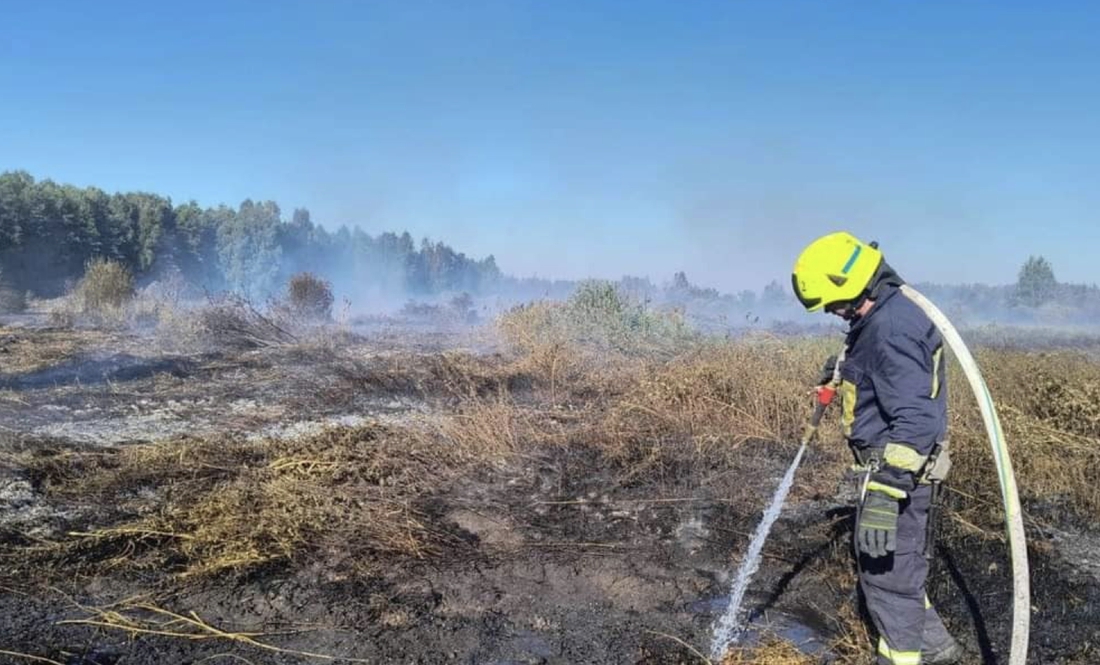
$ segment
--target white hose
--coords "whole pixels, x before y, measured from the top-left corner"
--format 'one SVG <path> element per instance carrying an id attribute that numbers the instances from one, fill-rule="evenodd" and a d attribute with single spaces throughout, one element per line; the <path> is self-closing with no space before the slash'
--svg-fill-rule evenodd
<path id="1" fill-rule="evenodd" d="M 899 289 L 926 313 L 939 330 L 961 365 L 978 403 L 989 439 L 997 469 L 1005 512 L 1005 520 L 1012 561 L 1013 579 L 1013 627 L 1009 665 L 1025 665 L 1029 635 L 1030 613 L 1029 569 L 1022 514 L 1011 459 L 991 395 L 971 354 L 956 330 L 943 313 L 928 299 L 910 286 L 904 285 Z"/>

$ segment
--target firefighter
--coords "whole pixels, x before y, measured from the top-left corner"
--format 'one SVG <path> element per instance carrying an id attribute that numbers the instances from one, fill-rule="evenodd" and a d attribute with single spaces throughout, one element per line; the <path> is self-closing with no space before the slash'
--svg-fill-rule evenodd
<path id="1" fill-rule="evenodd" d="M 930 319 L 897 289 L 904 283 L 886 262 L 875 243 L 868 244 L 840 231 L 815 240 L 797 257 L 792 276 L 794 292 L 808 312 L 824 310 L 849 322 L 845 351 L 839 373 L 843 431 L 862 472 L 863 485 L 855 516 L 854 547 L 862 593 L 878 633 L 877 658 L 880 665 L 946 664 L 959 661 L 963 650 L 949 634 L 924 591 L 929 567 L 925 552 L 932 493 L 931 472 L 945 446 L 947 423 L 945 363 L 942 338 Z M 829 363 L 822 375 L 834 376 Z"/>

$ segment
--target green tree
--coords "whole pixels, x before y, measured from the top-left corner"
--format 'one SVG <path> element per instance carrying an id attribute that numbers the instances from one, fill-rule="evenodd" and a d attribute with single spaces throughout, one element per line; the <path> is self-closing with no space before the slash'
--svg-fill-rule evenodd
<path id="1" fill-rule="evenodd" d="M 22 228 L 29 214 L 27 207 L 27 193 L 35 187 L 34 179 L 30 175 L 22 171 L 0 173 L 0 251 L 3 251 L 19 243 L 23 232 Z"/>
<path id="2" fill-rule="evenodd" d="M 168 260 L 175 248 L 175 223 L 171 200 L 152 194 L 138 193 L 130 195 L 137 211 L 137 270 L 141 272 L 149 271 L 159 256 Z"/>
<path id="3" fill-rule="evenodd" d="M 138 279 L 179 270 L 187 279 L 208 289 L 232 288 L 255 298 L 271 294 L 276 283 L 296 272 L 311 271 L 323 276 L 339 275 L 357 285 L 425 293 L 452 291 L 484 292 L 497 287 L 503 278 L 492 256 L 476 261 L 440 242 L 423 241 L 418 249 L 410 234 L 383 233 L 375 238 L 358 228 L 343 227 L 331 233 L 313 222 L 307 209 L 296 209 L 289 221 L 283 221 L 276 203 L 245 201 L 238 210 L 223 205 L 205 209 L 193 202 L 174 207 L 169 198 L 146 192 L 108 193 L 93 187 L 83 189 L 46 180 L 37 181 L 24 171 L 0 173 L 0 264 L 11 287 L 45 296 L 57 295 L 81 277 L 85 265 L 94 258 L 116 261 Z"/>
<path id="4" fill-rule="evenodd" d="M 277 205 L 270 201 L 258 203 L 246 199 L 241 205 L 235 217 L 218 226 L 218 253 L 225 279 L 232 289 L 249 297 L 260 298 L 273 293 L 281 263 L 282 249 L 278 243 L 280 224 L 280 211 Z"/>
<path id="5" fill-rule="evenodd" d="M 218 208 L 202 209 L 194 200 L 176 207 L 174 212 L 176 231 L 177 255 L 178 265 L 187 280 L 210 289 L 220 289 L 224 287 L 224 283 L 219 262 L 218 245 L 218 230 L 220 226 L 235 217 L 236 211 L 223 205 Z"/>
<path id="6" fill-rule="evenodd" d="M 1050 299 L 1056 294 L 1058 286 L 1051 264 L 1042 256 L 1030 256 L 1020 269 L 1015 291 L 1016 303 L 1031 307 L 1037 307 Z"/>

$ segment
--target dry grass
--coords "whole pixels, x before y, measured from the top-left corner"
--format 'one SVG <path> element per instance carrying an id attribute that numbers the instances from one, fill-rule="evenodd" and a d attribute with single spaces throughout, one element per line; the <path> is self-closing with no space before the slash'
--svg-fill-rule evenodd
<path id="1" fill-rule="evenodd" d="M 179 554 L 187 570 L 200 571 L 287 559 L 320 541 L 309 527 L 347 512 L 330 491 L 335 484 L 351 488 L 333 469 L 369 467 L 387 454 L 414 462 L 419 451 L 440 445 L 455 464 L 494 462 L 533 446 L 579 443 L 600 449 L 608 459 L 644 477 L 655 463 L 688 462 L 699 468 L 730 464 L 733 456 L 788 455 L 809 407 L 807 392 L 822 358 L 834 349 L 835 340 L 784 340 L 762 337 L 735 341 L 692 342 L 673 357 L 612 353 L 599 364 L 581 363 L 580 339 L 521 346 L 511 358 L 486 358 L 458 352 L 387 356 L 362 365 L 350 359 L 326 361 L 327 371 L 351 389 L 387 393 L 413 393 L 442 399 L 446 416 L 422 433 L 365 431 L 336 436 L 338 446 L 307 439 L 293 442 L 192 439 L 99 453 L 42 454 L 21 460 L 52 494 L 96 492 L 117 497 L 141 487 L 161 488 L 167 504 L 126 524 L 92 525 L 83 543 L 134 540 L 135 533 L 183 535 L 160 542 Z M 1013 455 L 1023 499 L 1057 505 L 1068 514 L 1094 520 L 1100 515 L 1100 491 L 1089 473 L 1100 464 L 1100 365 L 1079 354 L 989 350 L 979 353 L 979 361 L 996 398 Z M 950 372 L 951 434 L 956 465 L 950 485 L 958 492 L 957 517 L 991 534 L 1000 530 L 999 494 L 978 412 L 960 371 Z M 802 474 L 824 493 L 848 464 L 847 454 L 837 430 L 834 412 L 821 430 L 813 474 Z M 48 344 L 34 344 L 34 355 L 47 364 L 70 356 L 79 348 L 78 339 L 63 331 L 47 334 Z M 423 547 L 413 510 L 401 516 L 402 529 L 370 537 L 394 542 L 392 550 L 413 551 Z M 245 506 L 264 518 L 246 533 L 211 517 L 235 512 L 232 506 Z M 41 363 L 18 365 L 27 354 L 8 355 L 14 366 L 29 369 Z M 357 435 L 373 442 L 364 448 L 346 439 Z M 283 458 L 299 462 L 275 467 L 264 466 Z M 279 503 L 288 496 L 299 496 L 291 509 Z M 407 509 L 398 503 L 387 509 L 399 513 Z"/>
<path id="2" fill-rule="evenodd" d="M 771 636 L 753 646 L 729 650 L 718 665 L 813 665 L 819 661 L 812 656 L 802 652 L 792 643 L 777 637 Z"/>
<path id="3" fill-rule="evenodd" d="M 849 603 L 841 606 L 835 619 L 837 625 L 836 635 L 828 646 L 828 651 L 836 656 L 835 664 L 840 665 L 871 665 L 875 662 L 874 649 L 875 642 L 871 636 L 868 625 L 858 614 L 855 606 Z"/>
<path id="4" fill-rule="evenodd" d="M 87 351 L 103 344 L 110 338 L 110 334 L 97 331 L 75 331 L 63 329 L 54 329 L 39 331 L 29 335 L 24 329 L 0 327 L 0 349 L 3 354 L 3 371 L 7 376 L 31 373 L 71 361 Z"/>
<path id="5" fill-rule="evenodd" d="M 658 458 L 691 458 L 708 463 L 722 460 L 749 441 L 775 452 L 774 442 L 793 442 L 810 406 L 805 396 L 824 357 L 837 351 L 842 339 L 778 339 L 766 337 L 719 341 L 673 336 L 673 346 L 655 345 L 647 327 L 630 324 L 639 312 L 597 289 L 566 304 L 539 303 L 514 310 L 499 320 L 501 331 L 539 384 L 551 386 L 553 395 L 584 395 L 586 386 L 607 403 L 597 437 L 613 458 L 651 464 Z M 993 393 L 1011 451 L 1023 500 L 1055 506 L 1066 514 L 1091 521 L 1100 520 L 1100 487 L 1091 477 L 1100 463 L 1100 365 L 1083 351 L 1036 352 L 1007 348 L 982 348 L 977 353 L 978 362 Z M 999 491 L 979 411 L 961 370 L 954 365 L 949 373 L 950 431 L 955 468 L 949 485 L 957 490 L 956 518 L 994 536 L 1002 519 Z M 825 491 L 850 461 L 836 425 L 835 408 L 819 433 L 818 490 Z"/>
<path id="6" fill-rule="evenodd" d="M 656 468 L 680 464 L 692 473 L 737 470 L 771 455 L 787 457 L 810 408 L 808 391 L 825 356 L 836 351 L 839 339 L 779 339 L 766 337 L 721 341 L 672 337 L 656 343 L 652 327 L 633 328 L 631 311 L 577 325 L 578 312 L 593 312 L 575 304 L 539 304 L 516 310 L 500 320 L 501 333 L 512 345 L 511 356 L 481 357 L 468 353 L 396 354 L 362 363 L 323 348 L 324 368 L 353 390 L 415 394 L 435 399 L 439 415 L 406 429 L 371 426 L 335 429 L 299 439 L 192 438 L 99 451 L 39 448 L 20 451 L 9 461 L 29 475 L 52 502 L 64 507 L 90 503 L 113 508 L 72 526 L 67 537 L 9 553 L 14 570 L 67 573 L 75 569 L 157 568 L 185 576 L 206 576 L 292 563 L 317 562 L 329 568 L 369 574 L 378 562 L 439 555 L 463 546 L 423 506 L 445 482 L 478 465 L 499 465 L 540 447 L 582 445 L 599 451 L 617 471 L 656 483 Z M 999 407 L 1025 502 L 1056 504 L 1069 516 L 1095 521 L 1100 515 L 1100 491 L 1092 477 L 1100 461 L 1100 365 L 1075 352 L 1039 353 L 1002 349 L 981 351 L 977 357 Z M 953 516 L 996 538 L 1002 518 L 999 493 L 978 411 L 960 371 L 950 372 Z M 849 461 L 832 410 L 795 493 L 830 492 Z M 870 663 L 869 635 L 851 607 L 837 616 L 837 637 L 829 649 L 846 665 Z M 771 639 L 758 647 L 729 655 L 722 663 L 797 664 L 815 662 L 788 643 Z M 245 326 L 246 347 L 278 345 L 281 353 L 313 351 L 273 341 Z M 72 351 L 58 342 L 58 358 Z M 760 488 L 738 480 L 751 493 Z"/>
<path id="7" fill-rule="evenodd" d="M 986 349 L 978 354 L 979 365 L 994 397 L 1012 457 L 1021 496 L 1025 503 L 1040 501 L 1073 516 L 1094 522 L 1100 518 L 1100 487 L 1094 482 L 1092 470 L 1100 466 L 1100 364 L 1077 352 L 1065 351 L 1045 353 Z M 950 373 L 951 434 L 954 466 L 951 486 L 966 493 L 959 509 L 962 517 L 971 523 L 996 534 L 1001 520 L 1000 492 L 992 466 L 991 454 L 977 407 L 960 370 Z"/>
<path id="8" fill-rule="evenodd" d="M 10 656 L 14 658 L 20 659 L 20 662 L 24 661 L 38 663 L 46 663 L 49 665 L 65 665 L 62 663 L 52 659 L 25 653 L 0 649 L 0 655 Z"/>
<path id="9" fill-rule="evenodd" d="M 466 400 L 455 413 L 442 420 L 438 427 L 441 438 L 455 449 L 468 451 L 480 461 L 506 457 L 536 443 L 546 444 L 553 439 L 553 432 L 539 425 L 540 415 L 519 407 L 505 391 L 493 398 Z"/>
<path id="10" fill-rule="evenodd" d="M 494 395 L 465 397 L 446 417 L 424 420 L 415 430 L 371 425 L 331 428 L 317 435 L 294 439 L 249 439 L 241 437 L 183 438 L 151 444 L 92 451 L 44 445 L 28 446 L 8 457 L 7 463 L 22 470 L 55 506 L 100 505 L 98 513 L 74 521 L 61 539 L 7 551 L 21 569 L 38 575 L 67 574 L 73 570 L 160 569 L 186 577 L 250 570 L 261 566 L 318 561 L 333 569 L 354 574 L 369 574 L 377 561 L 404 557 L 425 558 L 464 545 L 423 509 L 424 501 L 455 475 L 478 465 L 496 464 L 529 447 L 564 442 L 566 426 L 543 413 L 517 405 L 504 389 Z M 446 364 L 436 369 L 444 383 L 457 366 Z"/>
<path id="11" fill-rule="evenodd" d="M 463 451 L 441 449 L 421 434 L 370 426 L 352 428 L 332 428 L 318 435 L 294 440 L 182 439 L 167 443 L 131 446 L 107 454 L 64 451 L 23 453 L 19 462 L 46 490 L 47 496 L 58 502 L 96 502 L 116 509 L 46 548 L 39 564 L 61 566 L 77 562 L 94 566 L 160 567 L 189 577 L 320 556 L 337 567 L 366 568 L 379 555 L 423 557 L 449 538 L 418 511 L 418 502 L 462 465 Z"/>
<path id="12" fill-rule="evenodd" d="M 748 441 L 794 441 L 809 404 L 806 378 L 817 361 L 820 344 L 788 345 L 769 338 L 735 343 L 719 343 L 702 345 L 668 362 L 649 366 L 624 393 L 612 409 L 611 424 L 625 441 L 649 441 L 656 445 L 671 440 L 689 441 L 695 453 L 706 456 L 727 452 Z"/>
<path id="13" fill-rule="evenodd" d="M 522 362 L 507 363 L 461 351 L 448 351 L 440 353 L 393 353 L 365 358 L 350 357 L 333 352 L 329 349 L 318 349 L 323 353 L 326 372 L 353 390 L 381 395 L 413 395 L 441 400 L 449 408 L 465 401 L 496 397 L 500 393 L 528 387 L 534 378 Z"/>
<path id="14" fill-rule="evenodd" d="M 541 385 L 568 386 L 572 394 L 583 394 L 585 384 L 606 400 L 606 414 L 599 428 L 599 439 L 614 458 L 641 460 L 673 455 L 713 462 L 724 458 L 749 441 L 759 443 L 774 452 L 774 442 L 794 442 L 810 407 L 806 394 L 824 357 L 836 351 L 841 339 L 778 339 L 766 337 L 728 341 L 681 341 L 676 355 L 652 354 L 643 340 L 636 353 L 605 354 L 601 365 L 584 362 L 587 342 L 583 334 L 572 338 L 548 310 L 535 307 L 514 312 L 500 321 L 505 333 Z M 1092 521 L 1100 520 L 1100 488 L 1090 472 L 1100 465 L 1100 364 L 1084 353 L 1069 351 L 1039 352 L 1001 348 L 978 350 L 978 362 L 994 396 L 1015 465 L 1023 500 L 1052 503 L 1068 514 Z M 949 373 L 950 431 L 955 468 L 949 484 L 961 492 L 957 516 L 987 532 L 998 532 L 1001 519 L 1000 493 L 979 411 L 961 370 L 954 365 Z M 820 490 L 835 480 L 850 461 L 836 425 L 835 408 L 820 430 L 817 449 L 824 452 Z M 600 348 L 587 345 L 590 355 Z"/>

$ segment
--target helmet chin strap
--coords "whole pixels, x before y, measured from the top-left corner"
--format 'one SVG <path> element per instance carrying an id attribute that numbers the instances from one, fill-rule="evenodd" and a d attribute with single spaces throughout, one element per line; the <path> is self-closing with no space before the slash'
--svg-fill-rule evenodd
<path id="1" fill-rule="evenodd" d="M 884 259 L 878 268 L 867 289 L 862 292 L 858 298 L 845 304 L 838 312 L 844 319 L 855 324 L 861 317 L 859 311 L 868 300 L 877 300 L 882 290 L 889 286 L 899 287 L 906 283 Z"/>
<path id="2" fill-rule="evenodd" d="M 863 317 L 859 314 L 859 310 L 868 299 L 868 295 L 866 292 L 856 300 L 847 302 L 842 308 L 838 310 L 838 314 L 845 320 L 853 324 Z"/>

